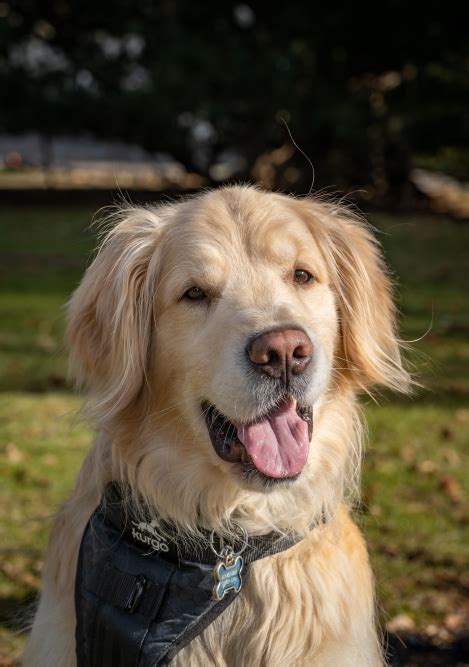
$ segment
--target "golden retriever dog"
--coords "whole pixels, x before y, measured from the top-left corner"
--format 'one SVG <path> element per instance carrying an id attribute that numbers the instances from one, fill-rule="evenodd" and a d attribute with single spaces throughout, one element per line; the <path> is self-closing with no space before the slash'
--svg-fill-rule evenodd
<path id="1" fill-rule="evenodd" d="M 97 436 L 78 476 L 75 489 L 55 521 L 45 564 L 43 590 L 24 657 L 25 666 L 66 667 L 76 664 L 74 588 L 78 554 L 85 527 L 110 480 L 122 482 L 161 519 L 172 523 L 182 535 L 205 529 L 224 536 L 241 527 L 248 539 L 271 533 L 298 535 L 295 546 L 252 563 L 249 576 L 229 607 L 175 655 L 171 665 L 366 667 L 384 663 L 374 617 L 374 588 L 364 540 L 348 510 L 358 484 L 363 436 L 357 395 L 378 385 L 406 392 L 410 381 L 401 361 L 390 282 L 380 249 L 368 226 L 347 208 L 315 198 L 299 198 L 266 192 L 250 186 L 233 186 L 203 193 L 187 200 L 156 206 L 123 206 L 113 215 L 98 252 L 67 307 L 72 374 L 88 389 L 88 407 L 96 426 Z M 212 429 L 214 416 L 227 425 L 222 438 Z"/>

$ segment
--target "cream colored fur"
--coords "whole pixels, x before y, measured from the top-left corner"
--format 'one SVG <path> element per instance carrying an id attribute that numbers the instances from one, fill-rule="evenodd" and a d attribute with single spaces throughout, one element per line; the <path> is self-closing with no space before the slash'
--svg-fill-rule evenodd
<path id="1" fill-rule="evenodd" d="M 68 667 L 75 664 L 73 589 L 77 555 L 82 533 L 107 481 L 122 479 L 162 517 L 174 520 L 182 531 L 197 530 L 198 524 L 229 534 L 235 521 L 252 534 L 294 529 L 306 536 L 296 547 L 257 563 L 236 601 L 172 661 L 176 665 L 258 666 L 298 665 L 374 667 L 382 663 L 375 626 L 372 577 L 363 540 L 346 507 L 359 482 L 362 432 L 355 395 L 378 384 L 405 391 L 410 381 L 401 363 L 389 281 L 376 242 L 365 224 L 345 209 L 329 203 L 263 192 L 251 187 L 230 187 L 162 207 L 125 207 L 116 213 L 98 254 L 70 302 L 68 331 L 72 372 L 88 390 L 89 413 L 96 424 L 97 437 L 79 475 L 74 493 L 57 517 L 45 563 L 43 592 L 24 657 L 24 665 Z M 236 465 L 223 462 L 213 451 L 199 405 L 206 399 L 232 420 L 247 421 L 265 412 L 262 395 L 254 394 L 239 357 L 252 333 L 292 322 L 304 328 L 312 340 L 314 369 L 307 398 L 314 411 L 314 431 L 307 465 L 297 481 L 268 490 L 242 481 Z M 209 293 L 209 304 L 188 304 L 181 295 L 194 284 Z M 291 278 L 296 267 L 308 269 L 317 279 L 309 286 L 298 286 Z M 323 510 L 329 522 L 320 526 Z"/>

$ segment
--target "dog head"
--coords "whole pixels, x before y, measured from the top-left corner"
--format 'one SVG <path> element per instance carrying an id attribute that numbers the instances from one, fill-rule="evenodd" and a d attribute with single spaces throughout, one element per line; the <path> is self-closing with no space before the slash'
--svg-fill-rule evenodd
<path id="1" fill-rule="evenodd" d="M 178 489 L 182 504 L 190 489 L 222 499 L 225 492 L 275 493 L 322 483 L 326 469 L 339 478 L 352 446 L 342 442 L 329 448 L 320 437 L 321 430 L 335 431 L 332 423 L 325 427 L 327 407 L 334 397 L 372 388 L 375 383 L 403 390 L 409 379 L 401 364 L 389 281 L 376 241 L 361 220 L 335 205 L 262 192 L 250 187 L 232 187 L 203 194 L 183 202 L 155 208 L 123 208 L 68 306 L 72 369 L 92 390 L 99 423 L 115 440 L 126 424 L 132 424 L 133 434 L 120 451 L 139 489 L 166 480 L 170 496 Z"/>

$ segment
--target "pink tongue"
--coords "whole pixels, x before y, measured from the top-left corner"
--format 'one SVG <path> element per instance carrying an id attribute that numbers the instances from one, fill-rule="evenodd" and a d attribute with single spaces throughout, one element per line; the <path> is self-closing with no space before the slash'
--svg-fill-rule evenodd
<path id="1" fill-rule="evenodd" d="M 297 415 L 293 402 L 289 402 L 284 404 L 270 415 L 258 422 L 251 425 L 239 425 L 237 429 L 237 436 L 245 447 L 257 470 L 267 476 L 274 478 L 286 478 L 295 476 L 302 470 L 307 460 L 309 447 L 308 424 Z"/>

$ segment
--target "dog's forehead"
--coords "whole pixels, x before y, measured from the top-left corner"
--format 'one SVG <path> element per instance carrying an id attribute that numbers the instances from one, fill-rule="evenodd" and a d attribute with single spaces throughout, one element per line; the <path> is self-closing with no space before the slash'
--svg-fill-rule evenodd
<path id="1" fill-rule="evenodd" d="M 305 224 L 288 205 L 283 198 L 271 193 L 262 193 L 252 189 L 235 187 L 213 193 L 201 198 L 196 202 L 181 209 L 172 226 L 170 237 L 170 253 L 175 262 L 183 258 L 184 262 L 209 263 L 220 259 L 224 262 L 230 261 L 231 256 L 237 263 L 241 257 L 257 261 L 280 262 L 295 260 L 300 254 L 319 254 L 315 241 Z"/>

